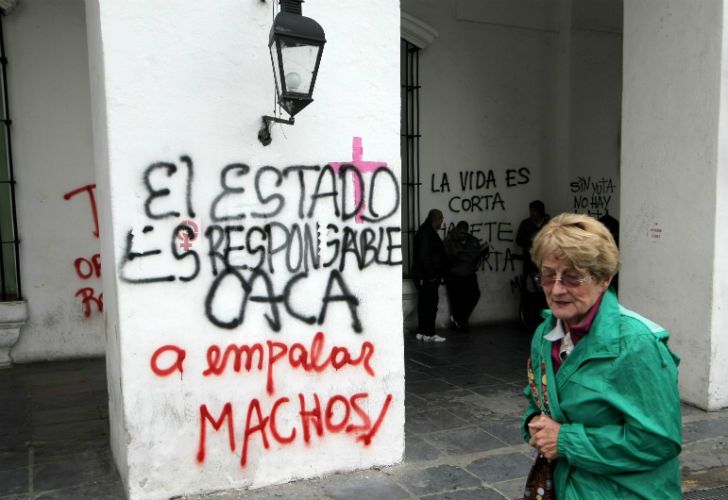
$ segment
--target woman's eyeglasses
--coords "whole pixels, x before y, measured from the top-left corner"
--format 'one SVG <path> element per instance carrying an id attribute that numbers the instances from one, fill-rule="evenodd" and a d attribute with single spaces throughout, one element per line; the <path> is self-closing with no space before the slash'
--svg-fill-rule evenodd
<path id="1" fill-rule="evenodd" d="M 593 276 L 589 275 L 584 277 L 575 274 L 567 273 L 562 274 L 560 278 L 554 273 L 540 273 L 535 276 L 535 282 L 542 287 L 548 287 L 553 286 L 555 282 L 560 281 L 562 285 L 567 288 L 576 288 L 593 279 Z"/>

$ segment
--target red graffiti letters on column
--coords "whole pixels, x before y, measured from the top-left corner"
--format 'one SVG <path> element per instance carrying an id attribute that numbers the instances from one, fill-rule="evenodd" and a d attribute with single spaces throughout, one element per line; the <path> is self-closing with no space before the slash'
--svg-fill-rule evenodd
<path id="1" fill-rule="evenodd" d="M 100 254 L 95 252 L 90 258 L 84 257 L 79 257 L 74 260 L 74 268 L 78 277 L 83 281 L 101 277 Z M 99 312 L 103 312 L 103 293 L 96 294 L 95 289 L 91 286 L 85 286 L 77 290 L 74 296 L 79 298 L 82 304 L 84 316 L 88 318 L 91 316 L 93 309 Z M 95 239 L 99 239 L 99 228 L 97 208 L 94 192 L 96 184 L 87 184 L 64 194 L 63 198 L 67 201 L 82 193 L 86 193 L 90 204 L 93 223 L 92 233 Z"/>
<path id="2" fill-rule="evenodd" d="M 362 392 L 351 395 L 336 394 L 323 401 L 318 393 L 307 395 L 297 393 L 298 406 L 291 402 L 291 398 L 284 396 L 276 398 L 269 411 L 265 411 L 260 399 L 254 398 L 248 402 L 242 429 L 242 436 L 240 466 L 245 467 L 248 461 L 248 451 L 251 438 L 258 433 L 264 449 L 270 449 L 269 437 L 281 445 L 292 444 L 297 438 L 309 445 L 313 433 L 320 437 L 326 433 L 345 433 L 354 436 L 356 441 L 368 447 L 377 433 L 389 409 L 393 396 L 388 393 L 377 414 L 370 414 L 369 393 Z M 266 391 L 271 397 L 275 396 L 275 368 L 278 363 L 306 373 L 324 373 L 331 370 L 337 371 L 349 367 L 361 367 L 369 377 L 376 376 L 370 362 L 376 350 L 371 342 L 363 342 L 358 354 L 351 353 L 348 348 L 334 345 L 326 350 L 324 332 L 316 332 L 308 348 L 300 343 L 289 344 L 271 341 L 248 344 L 220 346 L 215 344 L 208 346 L 206 353 L 206 367 L 202 373 L 204 377 L 221 376 L 227 373 L 260 372 L 266 375 Z M 206 404 L 200 404 L 199 423 L 199 441 L 196 459 L 200 463 L 205 463 L 208 425 L 217 432 L 226 424 L 230 451 L 236 453 L 235 425 L 232 402 L 226 402 L 216 418 Z M 182 374 L 186 351 L 176 345 L 163 345 L 153 353 L 150 360 L 150 368 L 157 376 L 165 377 L 177 372 Z M 284 436 L 278 428 L 278 413 L 284 405 L 299 416 Z"/>

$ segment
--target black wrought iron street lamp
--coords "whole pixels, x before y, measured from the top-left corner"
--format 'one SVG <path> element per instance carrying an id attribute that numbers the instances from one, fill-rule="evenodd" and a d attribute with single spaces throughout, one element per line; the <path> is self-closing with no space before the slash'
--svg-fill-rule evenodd
<path id="1" fill-rule="evenodd" d="M 324 30 L 315 20 L 302 15 L 302 0 L 279 0 L 281 11 L 276 15 L 270 32 L 269 46 L 275 81 L 277 102 L 289 115 L 289 120 L 271 116 L 263 116 L 263 125 L 258 134 L 259 139 L 265 146 L 271 143 L 270 126 L 272 122 L 294 124 L 294 116 L 313 101 L 312 96 L 319 68 L 323 47 L 326 42 Z"/>

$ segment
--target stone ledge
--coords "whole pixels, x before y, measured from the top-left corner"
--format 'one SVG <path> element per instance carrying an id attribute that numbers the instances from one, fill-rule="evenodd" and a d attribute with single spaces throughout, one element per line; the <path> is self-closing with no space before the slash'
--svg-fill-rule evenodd
<path id="1" fill-rule="evenodd" d="M 27 302 L 23 301 L 16 301 L 12 302 L 0 302 L 0 369 L 10 367 L 12 363 L 10 351 L 20 337 L 20 330 L 27 320 L 28 316 Z"/>

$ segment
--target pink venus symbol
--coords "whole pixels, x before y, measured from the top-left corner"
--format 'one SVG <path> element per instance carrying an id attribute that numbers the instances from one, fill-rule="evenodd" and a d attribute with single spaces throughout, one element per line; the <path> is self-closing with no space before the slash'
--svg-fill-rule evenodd
<path id="1" fill-rule="evenodd" d="M 329 165 L 338 173 L 340 168 L 344 165 L 353 165 L 359 173 L 371 173 L 382 167 L 388 167 L 386 162 L 363 161 L 363 149 L 361 137 L 353 137 L 352 144 L 352 161 L 342 162 L 330 162 Z M 357 177 L 353 177 L 355 206 L 359 205 L 360 200 L 362 200 L 362 186 Z M 361 214 L 366 207 L 366 202 L 362 202 L 361 206 L 355 216 L 355 220 L 359 225 L 363 222 Z"/>

